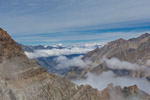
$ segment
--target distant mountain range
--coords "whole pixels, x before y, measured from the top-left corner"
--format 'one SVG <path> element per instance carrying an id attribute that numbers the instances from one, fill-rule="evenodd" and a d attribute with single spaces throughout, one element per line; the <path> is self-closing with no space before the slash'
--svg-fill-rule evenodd
<path id="1" fill-rule="evenodd" d="M 23 45 L 18 43 L 22 48 L 24 51 L 29 52 L 34 52 L 34 50 L 41 50 L 54 49 L 62 49 L 67 48 L 60 45 L 53 46 L 41 45 L 33 46 Z"/>
<path id="2" fill-rule="evenodd" d="M 57 49 L 63 49 L 68 48 L 66 49 L 71 49 L 76 47 L 77 48 L 93 48 L 93 49 L 101 47 L 102 45 L 95 43 L 89 44 L 77 45 L 63 46 L 62 44 L 54 45 L 39 45 L 35 46 L 27 45 L 20 44 L 18 43 L 22 48 L 25 52 L 34 52 L 36 50 L 44 50 Z"/>

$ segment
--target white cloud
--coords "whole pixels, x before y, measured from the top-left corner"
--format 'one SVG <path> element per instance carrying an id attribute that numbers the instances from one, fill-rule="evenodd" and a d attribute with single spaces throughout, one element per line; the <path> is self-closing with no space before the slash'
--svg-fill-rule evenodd
<path id="1" fill-rule="evenodd" d="M 99 89 L 100 91 L 107 87 L 108 84 L 112 83 L 115 85 L 113 86 L 118 86 L 118 85 L 122 87 L 123 88 L 124 86 L 128 86 L 135 85 L 135 83 L 138 87 L 140 89 L 150 94 L 150 82 L 149 82 L 144 78 L 136 78 L 126 77 L 122 77 L 116 76 L 113 72 L 109 71 L 108 72 L 104 72 L 100 75 L 95 75 L 91 73 L 88 73 L 87 75 L 87 79 L 85 80 L 73 80 L 74 83 L 79 85 L 84 84 L 88 84 L 95 88 Z"/>
<path id="2" fill-rule="evenodd" d="M 25 53 L 28 57 L 32 59 L 33 58 L 45 57 L 54 56 L 70 55 L 73 54 L 84 54 L 95 49 L 97 44 L 98 43 L 93 43 L 95 44 L 91 44 L 79 45 L 69 46 L 65 48 L 61 49 L 50 49 L 42 50 L 44 49 L 40 50 L 36 50 L 33 52 L 25 52 Z"/>
<path id="3" fill-rule="evenodd" d="M 25 52 L 28 57 L 31 58 L 47 57 L 52 56 L 59 56 L 64 55 L 79 54 L 84 54 L 94 49 L 89 49 L 85 48 L 87 49 L 79 48 L 74 48 L 70 49 L 66 48 L 64 49 L 57 49 L 43 50 L 36 50 L 33 52 Z"/>
<path id="4" fill-rule="evenodd" d="M 99 89 L 100 91 L 107 87 L 108 84 L 112 83 L 116 86 L 121 86 L 123 88 L 125 86 L 129 86 L 134 85 L 136 84 L 139 88 L 140 89 L 150 94 L 150 89 L 149 87 L 150 83 L 147 79 L 143 77 L 144 78 L 138 78 L 127 76 L 119 76 L 112 72 L 112 71 L 109 71 L 105 72 L 101 73 L 103 74 L 97 75 L 93 73 L 87 73 L 86 77 L 87 77 L 86 79 L 74 80 L 72 81 L 75 83 L 79 85 L 84 84 L 88 84 L 95 88 Z M 145 71 L 145 74 L 150 75 L 150 70 L 147 66 L 143 65 L 139 65 L 135 63 L 131 63 L 126 61 L 120 61 L 119 59 L 115 58 L 108 59 L 105 57 L 104 56 L 101 60 L 103 64 L 104 61 L 106 63 L 108 68 L 113 69 L 119 69 L 119 70 L 123 69 L 137 71 L 137 70 L 144 71 Z M 149 64 L 149 61 L 148 62 Z"/>
<path id="5" fill-rule="evenodd" d="M 77 67 L 82 67 L 80 68 L 88 67 L 88 64 L 81 59 L 82 57 L 82 56 L 71 58 L 73 59 L 69 59 L 64 56 L 60 56 L 54 60 L 59 64 L 55 66 L 57 67 L 55 68 L 62 69 L 70 67 L 74 67 L 72 66 Z"/>
<path id="6" fill-rule="evenodd" d="M 56 66 L 56 68 L 61 69 L 67 68 L 70 67 L 75 67 L 84 68 L 88 68 L 89 66 L 92 67 L 97 65 L 89 60 L 83 61 L 82 58 L 84 56 L 73 57 L 75 58 L 69 59 L 64 56 L 60 56 L 54 59 L 54 61 L 58 63 Z"/>
<path id="7" fill-rule="evenodd" d="M 101 61 L 106 63 L 108 68 L 113 69 L 121 69 L 132 70 L 136 71 L 137 70 L 141 70 L 145 71 L 150 72 L 150 68 L 146 67 L 148 66 L 143 65 L 139 65 L 135 63 L 131 63 L 126 61 L 120 61 L 119 59 L 115 58 L 107 59 L 105 56 L 101 59 L 103 60 Z"/>

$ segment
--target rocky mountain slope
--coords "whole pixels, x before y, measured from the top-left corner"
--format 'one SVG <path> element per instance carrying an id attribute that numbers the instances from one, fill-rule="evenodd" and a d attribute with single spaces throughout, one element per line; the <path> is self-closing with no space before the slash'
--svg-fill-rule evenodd
<path id="1" fill-rule="evenodd" d="M 34 61 L 29 60 L 24 53 L 21 47 L 17 45 L 15 41 L 11 39 L 11 38 L 7 33 L 7 32 L 2 29 L 0 29 L 0 50 L 1 48 L 0 55 L 0 72 L 0 100 L 70 100 L 74 93 L 76 93 L 78 89 L 78 86 L 77 86 L 68 80 L 65 79 L 51 74 L 48 74 L 45 69 L 36 65 Z"/>
<path id="2" fill-rule="evenodd" d="M 36 65 L 34 61 L 29 60 L 24 53 L 20 46 L 17 45 L 15 41 L 11 39 L 11 38 L 7 33 L 7 32 L 0 28 L 0 100 L 117 100 L 119 97 L 119 100 L 134 100 L 131 98 L 136 98 L 140 100 L 150 100 L 150 96 L 144 92 L 138 89 L 136 86 L 126 87 L 123 90 L 119 87 L 114 87 L 110 85 L 105 89 L 102 91 L 98 91 L 97 89 L 93 89 L 91 86 L 87 85 L 78 86 L 74 84 L 70 81 L 68 80 L 52 74 L 47 73 L 45 69 Z M 115 92 L 117 95 L 114 97 Z"/>
<path id="3" fill-rule="evenodd" d="M 136 62 L 137 63 L 143 64 L 147 61 L 146 60 L 150 59 L 150 55 L 149 51 L 150 47 L 150 34 L 146 33 L 136 38 L 134 38 L 127 40 L 122 39 L 122 38 L 108 43 L 104 46 L 88 53 L 88 54 L 83 57 L 84 61 L 86 59 L 91 59 L 93 61 L 100 62 L 100 60 L 101 60 L 103 56 L 105 56 L 110 59 L 110 58 L 115 57 L 121 60 L 122 60 L 134 63 Z"/>
<path id="4" fill-rule="evenodd" d="M 150 34 L 146 33 L 136 38 L 133 38 L 128 40 L 122 39 L 123 38 L 113 41 L 112 41 L 103 46 L 103 47 L 95 49 L 96 50 L 91 51 L 88 53 L 82 58 L 84 61 L 89 60 L 96 64 L 96 66 L 90 65 L 89 65 L 88 69 L 86 66 L 85 69 L 82 69 L 82 73 L 80 74 L 76 74 L 78 73 L 74 70 L 72 70 L 65 75 L 65 77 L 70 78 L 83 78 L 86 74 L 88 72 L 97 73 L 95 74 L 100 74 L 105 71 L 111 70 L 112 71 L 120 76 L 124 75 L 128 75 L 134 77 L 147 77 L 145 78 L 149 79 L 150 75 L 145 72 L 142 70 L 135 70 L 117 69 L 111 69 L 107 63 L 106 60 L 110 60 L 113 58 L 117 58 L 120 62 L 124 62 L 129 63 L 135 65 L 135 64 L 142 67 L 145 66 L 150 67 L 149 61 L 150 57 Z M 134 67 L 133 65 L 132 67 Z"/>
<path id="5" fill-rule="evenodd" d="M 108 70 L 108 65 L 101 61 L 102 60 L 104 56 L 108 59 L 115 58 L 119 59 L 120 61 L 124 61 L 128 62 L 132 64 L 137 64 L 142 67 L 143 66 L 145 66 L 150 67 L 150 65 L 147 63 L 150 58 L 150 34 L 146 33 L 136 38 L 134 38 L 127 40 L 121 39 L 110 42 L 103 47 L 90 52 L 82 58 L 85 59 L 83 60 L 89 59 L 98 63 L 99 65 L 91 70 L 92 71 L 98 71 L 97 69 L 101 69 L 99 71 L 98 73 L 102 72 L 104 70 Z M 141 70 L 134 71 L 132 70 L 127 70 L 124 72 L 128 72 L 130 76 L 135 77 L 145 77 L 149 78 L 149 74 L 146 73 Z"/>

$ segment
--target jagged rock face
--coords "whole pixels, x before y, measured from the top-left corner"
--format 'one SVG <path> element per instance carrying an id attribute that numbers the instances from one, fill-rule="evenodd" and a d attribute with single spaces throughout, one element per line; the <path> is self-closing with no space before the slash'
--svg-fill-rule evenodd
<path id="1" fill-rule="evenodd" d="M 110 42 L 103 47 L 102 48 L 98 48 L 95 50 L 88 53 L 88 54 L 83 57 L 83 59 L 89 59 L 93 61 L 95 61 L 99 63 L 101 58 L 105 55 L 108 59 L 109 58 L 115 54 L 119 52 L 123 51 L 129 47 L 129 43 L 125 40 L 124 39 L 120 39 L 115 41 Z"/>
<path id="2" fill-rule="evenodd" d="M 100 92 L 96 89 L 94 89 L 90 86 L 89 85 L 83 86 L 83 85 L 79 87 L 78 92 L 74 94 L 74 96 L 69 100 L 101 100 L 101 96 Z"/>
<path id="3" fill-rule="evenodd" d="M 104 90 L 100 91 L 96 90 L 98 89 L 93 89 L 92 87 L 87 85 L 88 86 L 80 86 L 78 92 L 76 93 L 75 94 L 70 100 L 150 100 L 150 96 L 144 92 L 138 89 L 139 88 L 135 85 L 127 87 L 124 87 L 123 89 L 119 86 L 113 86 L 113 84 L 109 84 Z"/>
<path id="4" fill-rule="evenodd" d="M 7 32 L 0 28 L 0 49 L 1 47 L 0 56 L 0 60 L 1 62 L 4 56 L 6 59 L 12 59 L 19 56 L 20 57 L 26 57 L 26 56 L 23 51 L 21 47 L 17 45 L 15 41 L 12 39 L 11 38 L 8 34 Z"/>
<path id="5" fill-rule="evenodd" d="M 7 32 L 0 28 L 0 50 L 1 48 L 0 53 L 0 62 L 1 62 L 5 59 L 9 60 L 10 61 L 15 60 L 13 61 L 14 63 L 16 59 L 17 63 L 20 62 L 22 63 L 19 64 L 22 64 L 22 67 L 30 67 L 26 65 L 30 64 L 29 65 L 34 62 L 32 62 L 29 60 L 20 46 L 16 44 L 16 42 L 9 36 Z M 25 62 L 25 66 L 23 65 Z M 22 60 L 24 61 L 21 62 L 21 60 Z"/>
<path id="6" fill-rule="evenodd" d="M 144 62 L 148 59 L 150 59 L 150 51 L 149 53 L 150 47 L 150 34 L 147 33 L 142 35 L 137 38 L 133 38 L 128 40 L 121 39 L 110 42 L 102 47 L 90 52 L 82 58 L 85 60 L 85 59 L 89 59 L 93 61 L 95 61 L 99 63 L 100 63 L 101 60 L 103 56 L 107 56 L 105 57 L 110 58 L 115 57 L 121 59 L 119 60 L 128 61 L 133 63 L 135 62 L 139 62 L 140 59 L 142 63 L 143 62 Z"/>
<path id="7" fill-rule="evenodd" d="M 102 91 L 101 92 L 101 97 L 102 99 L 100 100 L 149 100 L 150 98 L 150 96 L 144 92 L 138 89 L 136 85 L 131 86 L 127 87 L 124 87 L 123 89 L 119 86 L 114 86 L 111 84 L 109 84 L 107 88 L 106 88 Z"/>
<path id="8" fill-rule="evenodd" d="M 20 46 L 16 44 L 16 42 L 9 36 L 7 32 L 0 28 L 0 76 L 1 76 L 6 79 L 17 78 L 18 78 L 19 75 L 20 77 L 23 72 L 28 70 L 28 71 L 35 67 L 36 68 L 37 66 L 35 62 L 36 61 L 29 60 L 25 54 Z"/>
<path id="9" fill-rule="evenodd" d="M 6 82 L 0 83 L 0 91 L 1 89 L 0 96 L 0 100 L 70 100 L 71 96 L 76 92 L 77 92 L 78 87 L 69 81 L 59 77 L 45 73 L 39 73 L 41 74 L 34 77 L 20 80 L 19 80 L 8 82 Z"/>
<path id="10" fill-rule="evenodd" d="M 113 57 L 120 58 L 118 59 L 126 61 L 130 62 L 135 63 L 135 62 L 141 64 L 145 64 L 148 59 L 149 61 L 150 57 L 150 40 L 147 41 L 142 43 L 138 45 L 136 49 L 130 48 L 128 50 L 124 51 L 118 53 L 113 55 Z"/>

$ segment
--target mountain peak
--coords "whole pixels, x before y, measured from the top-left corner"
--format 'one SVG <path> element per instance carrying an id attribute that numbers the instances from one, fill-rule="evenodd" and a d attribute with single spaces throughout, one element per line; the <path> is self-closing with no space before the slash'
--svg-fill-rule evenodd
<path id="1" fill-rule="evenodd" d="M 117 42 L 126 42 L 126 40 L 122 38 L 121 38 L 117 40 L 115 41 Z"/>
<path id="2" fill-rule="evenodd" d="M 142 39 L 150 36 L 150 34 L 148 33 L 144 33 L 146 34 L 143 34 L 137 38 Z"/>
<path id="3" fill-rule="evenodd" d="M 3 30 L 0 26 L 0 31 Z"/>
<path id="4" fill-rule="evenodd" d="M 122 38 L 115 40 L 108 43 L 124 43 L 128 41 Z"/>
<path id="5" fill-rule="evenodd" d="M 141 37 L 144 36 L 142 37 L 150 36 L 150 33 L 145 33 L 140 36 Z"/>
<path id="6" fill-rule="evenodd" d="M 8 33 L 1 28 L 0 29 L 0 50 L 1 48 L 0 55 L 0 62 L 2 58 L 10 59 L 18 56 L 24 56 L 25 58 L 25 54 L 20 46 L 16 44 L 16 42 L 10 37 Z"/>
<path id="7" fill-rule="evenodd" d="M 23 75 L 27 73 L 24 73 L 24 71 L 34 68 L 37 66 L 35 62 L 28 59 L 21 47 L 10 37 L 8 33 L 1 28 L 0 29 L 0 68 L 1 68 L 0 72 L 0 76 L 7 80 L 22 78 L 21 77 L 24 76 L 26 75 Z M 20 74 L 21 75 L 23 76 L 20 77 Z"/>
<path id="8" fill-rule="evenodd" d="M 150 38 L 150 34 L 148 33 L 144 33 L 146 34 L 143 34 L 136 38 L 132 38 L 127 41 L 131 41 L 129 42 L 137 41 L 145 40 L 149 38 Z"/>

